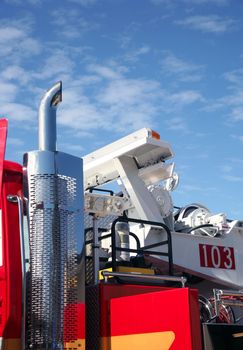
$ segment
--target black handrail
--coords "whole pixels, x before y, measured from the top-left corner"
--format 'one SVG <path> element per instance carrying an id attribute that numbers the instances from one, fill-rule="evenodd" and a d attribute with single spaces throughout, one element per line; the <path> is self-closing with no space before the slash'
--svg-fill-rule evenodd
<path id="1" fill-rule="evenodd" d="M 112 196 L 114 195 L 114 191 L 111 190 L 98 188 L 94 187 L 91 187 L 87 190 L 91 193 L 95 192 L 93 191 L 108 193 Z"/>
<path id="2" fill-rule="evenodd" d="M 167 240 L 154 244 L 142 247 L 143 248 L 138 249 L 139 254 L 140 253 L 145 253 L 153 255 L 157 255 L 166 256 L 168 257 L 169 270 L 169 274 L 173 276 L 173 265 L 172 246 L 172 242 L 170 229 L 164 224 L 163 223 L 144 220 L 129 218 L 123 217 L 119 217 L 113 221 L 111 228 L 111 237 L 112 243 L 111 241 L 112 253 L 112 269 L 115 273 L 117 264 L 116 261 L 116 252 L 118 251 L 135 252 L 137 251 L 134 249 L 117 247 L 116 242 L 115 225 L 116 227 L 117 222 L 133 223 L 144 224 L 144 225 L 157 226 L 163 228 L 167 234 Z M 168 246 L 168 253 L 152 251 L 148 250 L 157 246 L 161 246 L 167 244 Z"/>

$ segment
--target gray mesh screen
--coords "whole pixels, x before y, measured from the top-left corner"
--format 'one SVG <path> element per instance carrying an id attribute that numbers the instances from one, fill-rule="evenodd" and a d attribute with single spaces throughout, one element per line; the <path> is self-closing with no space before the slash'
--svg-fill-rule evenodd
<path id="1" fill-rule="evenodd" d="M 30 238 L 30 267 L 27 330 L 27 348 L 36 350 L 49 349 L 64 349 L 64 342 L 77 339 L 77 299 L 78 288 L 77 273 L 78 266 L 77 227 L 79 221 L 80 211 L 73 209 L 76 196 L 76 179 L 67 176 L 43 174 L 45 175 L 31 175 L 29 181 L 29 216 Z"/>

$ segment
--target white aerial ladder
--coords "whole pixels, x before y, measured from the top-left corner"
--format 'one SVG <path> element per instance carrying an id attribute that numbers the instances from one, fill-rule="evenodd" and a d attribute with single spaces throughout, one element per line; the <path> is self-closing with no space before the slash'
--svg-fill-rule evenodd
<path id="1" fill-rule="evenodd" d="M 144 128 L 83 157 L 84 165 L 85 208 L 87 212 L 92 213 L 97 217 L 105 217 L 109 215 L 120 216 L 125 213 L 128 218 L 160 223 L 164 225 L 170 230 L 171 234 L 174 270 L 197 278 L 198 283 L 197 287 L 208 297 L 213 295 L 212 287 L 214 290 L 214 301 L 218 299 L 215 308 L 217 312 L 222 296 L 236 294 L 235 298 L 241 300 L 243 296 L 241 292 L 243 288 L 243 221 L 229 221 L 223 213 L 213 215 L 205 206 L 198 204 L 191 204 L 176 210 L 173 205 L 171 194 L 178 184 L 178 177 L 174 170 L 174 163 L 168 162 L 173 156 L 173 152 L 169 143 L 161 140 L 158 134 L 150 129 Z M 141 246 L 149 246 L 151 251 L 156 250 L 164 251 L 164 246 L 159 247 L 155 245 L 165 239 L 165 228 L 154 225 L 145 225 L 130 223 L 139 240 Z M 116 180 L 120 187 L 120 192 L 115 195 L 109 195 L 95 191 L 104 185 Z M 163 266 L 168 263 L 167 257 L 150 254 L 150 260 L 154 266 L 163 270 Z M 101 250 L 108 250 L 111 241 L 103 240 L 101 244 Z M 126 242 L 126 247 L 133 249 L 136 242 L 131 237 Z M 127 253 L 119 258 L 129 260 L 133 253 Z M 210 313 L 209 307 L 206 302 L 202 299 L 207 309 Z M 122 244 L 121 234 L 119 243 Z"/>

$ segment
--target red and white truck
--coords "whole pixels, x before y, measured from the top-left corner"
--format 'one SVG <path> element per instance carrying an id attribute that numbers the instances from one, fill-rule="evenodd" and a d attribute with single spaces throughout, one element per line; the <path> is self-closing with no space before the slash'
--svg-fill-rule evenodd
<path id="1" fill-rule="evenodd" d="M 7 134 L 7 119 L 0 120 L 0 350 L 47 350 L 51 349 L 94 350 L 224 350 L 243 349 L 242 307 L 243 295 L 243 221 L 229 221 L 223 213 L 214 215 L 203 205 L 195 203 L 179 208 L 174 206 L 171 194 L 178 184 L 178 175 L 174 172 L 173 151 L 169 143 L 161 140 L 159 134 L 146 127 L 81 158 L 56 150 L 56 109 L 62 98 L 62 85 L 59 81 L 45 93 L 39 106 L 39 149 L 25 154 L 21 165 L 4 159 Z"/>

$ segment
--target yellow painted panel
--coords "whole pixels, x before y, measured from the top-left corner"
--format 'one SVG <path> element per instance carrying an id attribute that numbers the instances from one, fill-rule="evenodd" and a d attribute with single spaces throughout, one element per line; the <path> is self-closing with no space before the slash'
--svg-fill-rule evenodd
<path id="1" fill-rule="evenodd" d="M 111 339 L 111 350 L 123 350 L 127 349 L 140 350 L 169 350 L 174 341 L 175 337 L 174 332 L 168 331 L 170 332 L 161 332 L 142 334 L 138 334 L 123 336 L 113 336 Z"/>
<path id="2" fill-rule="evenodd" d="M 140 274 L 146 274 L 153 275 L 155 274 L 153 269 L 145 268 L 141 268 L 126 266 L 117 266 L 117 272 L 129 273 Z M 105 271 L 112 272 L 112 268 L 105 268 L 107 269 L 100 270 L 99 273 L 99 279 L 102 280 L 103 278 L 102 271 Z"/>
<path id="3" fill-rule="evenodd" d="M 118 272 L 130 273 L 139 274 L 147 274 L 154 275 L 154 270 L 152 269 L 146 268 L 142 268 L 126 266 L 118 266 L 117 269 Z"/>
<path id="4" fill-rule="evenodd" d="M 165 332 L 158 332 L 152 333 L 138 334 L 118 336 L 113 336 L 110 338 L 105 337 L 101 339 L 101 350 L 126 350 L 130 349 L 135 350 L 169 350 L 174 341 L 175 337 L 175 333 L 171 331 Z"/>
<path id="5" fill-rule="evenodd" d="M 76 349 L 85 350 L 85 339 L 78 339 L 77 341 L 65 343 L 65 345 L 64 349 L 66 350 L 71 349 L 69 350 Z"/>

